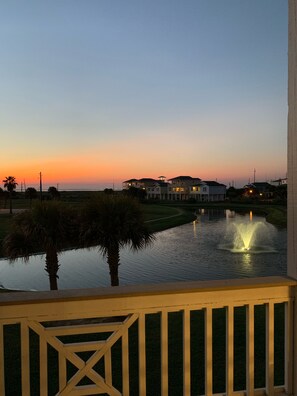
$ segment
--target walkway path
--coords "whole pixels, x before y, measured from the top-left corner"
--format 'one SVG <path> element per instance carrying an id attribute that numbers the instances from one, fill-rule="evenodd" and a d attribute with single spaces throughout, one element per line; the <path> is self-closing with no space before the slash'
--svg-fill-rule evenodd
<path id="1" fill-rule="evenodd" d="M 156 218 L 157 219 L 146 220 L 145 223 L 153 222 L 167 219 L 172 218 L 179 216 L 183 214 L 183 210 L 179 209 L 177 209 L 178 213 L 176 214 L 164 217 Z"/>
<path id="2" fill-rule="evenodd" d="M 9 214 L 10 210 L 9 212 L 9 209 L 0 209 L 0 214 Z M 26 210 L 27 209 L 13 209 L 12 212 L 13 210 L 13 214 L 18 213 L 19 213 Z"/>

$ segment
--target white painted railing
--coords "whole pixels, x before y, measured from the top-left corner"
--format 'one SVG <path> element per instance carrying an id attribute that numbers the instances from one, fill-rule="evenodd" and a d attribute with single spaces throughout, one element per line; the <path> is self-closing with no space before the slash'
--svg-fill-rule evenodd
<path id="1" fill-rule="evenodd" d="M 294 345 L 294 302 L 297 282 L 289 278 L 271 277 L 251 279 L 204 282 L 193 282 L 144 286 L 59 291 L 53 292 L 0 293 L 0 395 L 7 395 L 138 395 L 142 396 L 189 395 L 224 393 L 230 395 L 234 393 L 251 395 L 255 393 L 271 395 L 277 393 L 296 394 L 297 379 L 293 375 Z"/>

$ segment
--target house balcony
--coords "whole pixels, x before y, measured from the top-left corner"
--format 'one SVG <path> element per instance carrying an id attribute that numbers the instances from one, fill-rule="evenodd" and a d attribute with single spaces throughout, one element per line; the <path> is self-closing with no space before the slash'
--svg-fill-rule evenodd
<path id="1" fill-rule="evenodd" d="M 139 286 L 128 286 L 42 292 L 0 293 L 0 395 L 125 395 L 178 396 L 223 394 L 230 395 L 277 394 L 297 395 L 296 354 L 296 300 L 297 281 L 287 277 L 265 277 L 250 279 L 195 282 L 185 282 Z"/>

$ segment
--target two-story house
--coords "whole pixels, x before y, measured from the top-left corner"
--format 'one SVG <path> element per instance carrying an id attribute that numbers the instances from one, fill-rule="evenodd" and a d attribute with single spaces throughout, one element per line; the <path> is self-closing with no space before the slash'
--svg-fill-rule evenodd
<path id="1" fill-rule="evenodd" d="M 191 185 L 190 193 L 190 197 L 193 198 L 198 201 L 208 202 L 209 201 L 221 201 L 225 200 L 226 196 L 226 186 L 223 184 L 219 183 L 215 181 L 202 181 L 192 186 Z"/>
<path id="2" fill-rule="evenodd" d="M 168 180 L 166 183 L 164 179 L 157 180 L 150 178 L 134 179 L 130 179 L 123 182 L 123 189 L 128 189 L 133 187 L 145 190 L 147 199 L 170 200 L 178 200 L 182 201 L 192 198 L 198 201 L 223 201 L 226 197 L 226 185 L 213 181 L 203 181 L 199 178 L 194 178 L 190 176 L 179 176 Z"/>
<path id="3" fill-rule="evenodd" d="M 191 197 L 190 196 L 191 187 L 201 182 L 201 178 L 193 178 L 190 176 L 177 176 L 179 177 L 172 178 L 167 181 L 169 181 L 168 190 L 168 199 L 171 200 L 187 200 Z"/>
<path id="4" fill-rule="evenodd" d="M 130 179 L 123 182 L 122 185 L 123 189 L 128 189 L 131 187 L 133 187 L 147 190 L 147 188 L 152 186 L 157 182 L 158 182 L 157 180 L 150 178 L 143 178 L 141 179 Z"/>

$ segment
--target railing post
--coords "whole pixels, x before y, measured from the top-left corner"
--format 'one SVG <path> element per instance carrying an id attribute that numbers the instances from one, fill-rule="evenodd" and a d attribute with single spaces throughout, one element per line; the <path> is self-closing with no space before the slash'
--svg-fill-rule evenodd
<path id="1" fill-rule="evenodd" d="M 29 345 L 29 328 L 27 322 L 28 321 L 22 321 L 21 324 L 21 373 L 22 393 L 25 395 L 30 395 L 30 363 L 29 356 L 30 358 Z"/>
<path id="2" fill-rule="evenodd" d="M 212 307 L 206 307 L 204 311 L 205 315 L 205 396 L 209 396 L 213 394 L 213 353 L 212 344 L 213 340 L 212 321 Z"/>
<path id="3" fill-rule="evenodd" d="M 161 318 L 161 392 L 162 396 L 168 396 L 168 314 L 166 311 L 162 311 Z"/>
<path id="4" fill-rule="evenodd" d="M 184 371 L 183 380 L 183 389 L 184 389 L 183 393 L 185 396 L 190 395 L 191 391 L 191 367 L 190 362 L 191 358 L 190 353 L 190 336 L 191 338 L 190 331 L 190 311 L 188 310 L 184 310 L 183 313 L 183 373 Z"/>
<path id="5" fill-rule="evenodd" d="M 6 395 L 5 394 L 5 382 L 4 369 L 5 371 L 4 362 L 4 327 L 1 322 L 0 325 L 0 394 Z"/>
<path id="6" fill-rule="evenodd" d="M 297 286 L 294 286 L 294 293 L 293 314 L 293 382 L 292 386 L 293 390 L 292 394 L 296 396 L 297 394 Z"/>
<path id="7" fill-rule="evenodd" d="M 286 305 L 285 314 L 285 390 L 288 395 L 297 395 L 297 355 L 296 357 L 297 342 L 297 286 L 291 286 L 291 295 L 292 301 L 288 301 Z"/>
<path id="8" fill-rule="evenodd" d="M 250 304 L 246 306 L 246 389 L 248 395 L 254 395 L 254 369 L 255 371 L 254 358 L 255 355 L 254 350 L 254 336 L 255 332 L 254 323 L 254 305 Z"/>
<path id="9" fill-rule="evenodd" d="M 138 350 L 139 356 L 139 394 L 145 396 L 146 394 L 146 359 L 145 338 L 145 315 L 144 313 L 140 313 L 138 321 L 138 342 L 139 352 Z"/>
<path id="10" fill-rule="evenodd" d="M 293 323 L 294 317 L 293 313 L 294 305 L 292 301 L 288 301 L 285 305 L 285 346 L 284 344 L 285 350 L 285 359 L 284 357 L 285 364 L 284 369 L 285 373 L 285 382 L 284 380 L 285 390 L 286 394 L 292 395 L 293 391 L 293 358 L 294 360 L 293 351 L 293 330 L 294 326 Z M 290 289 L 294 291 L 294 288 Z"/>
<path id="11" fill-rule="evenodd" d="M 226 395 L 232 395 L 234 391 L 234 308 L 232 305 L 226 307 Z"/>
<path id="12" fill-rule="evenodd" d="M 266 306 L 266 394 L 271 395 L 274 393 L 274 304 L 269 302 Z"/>

